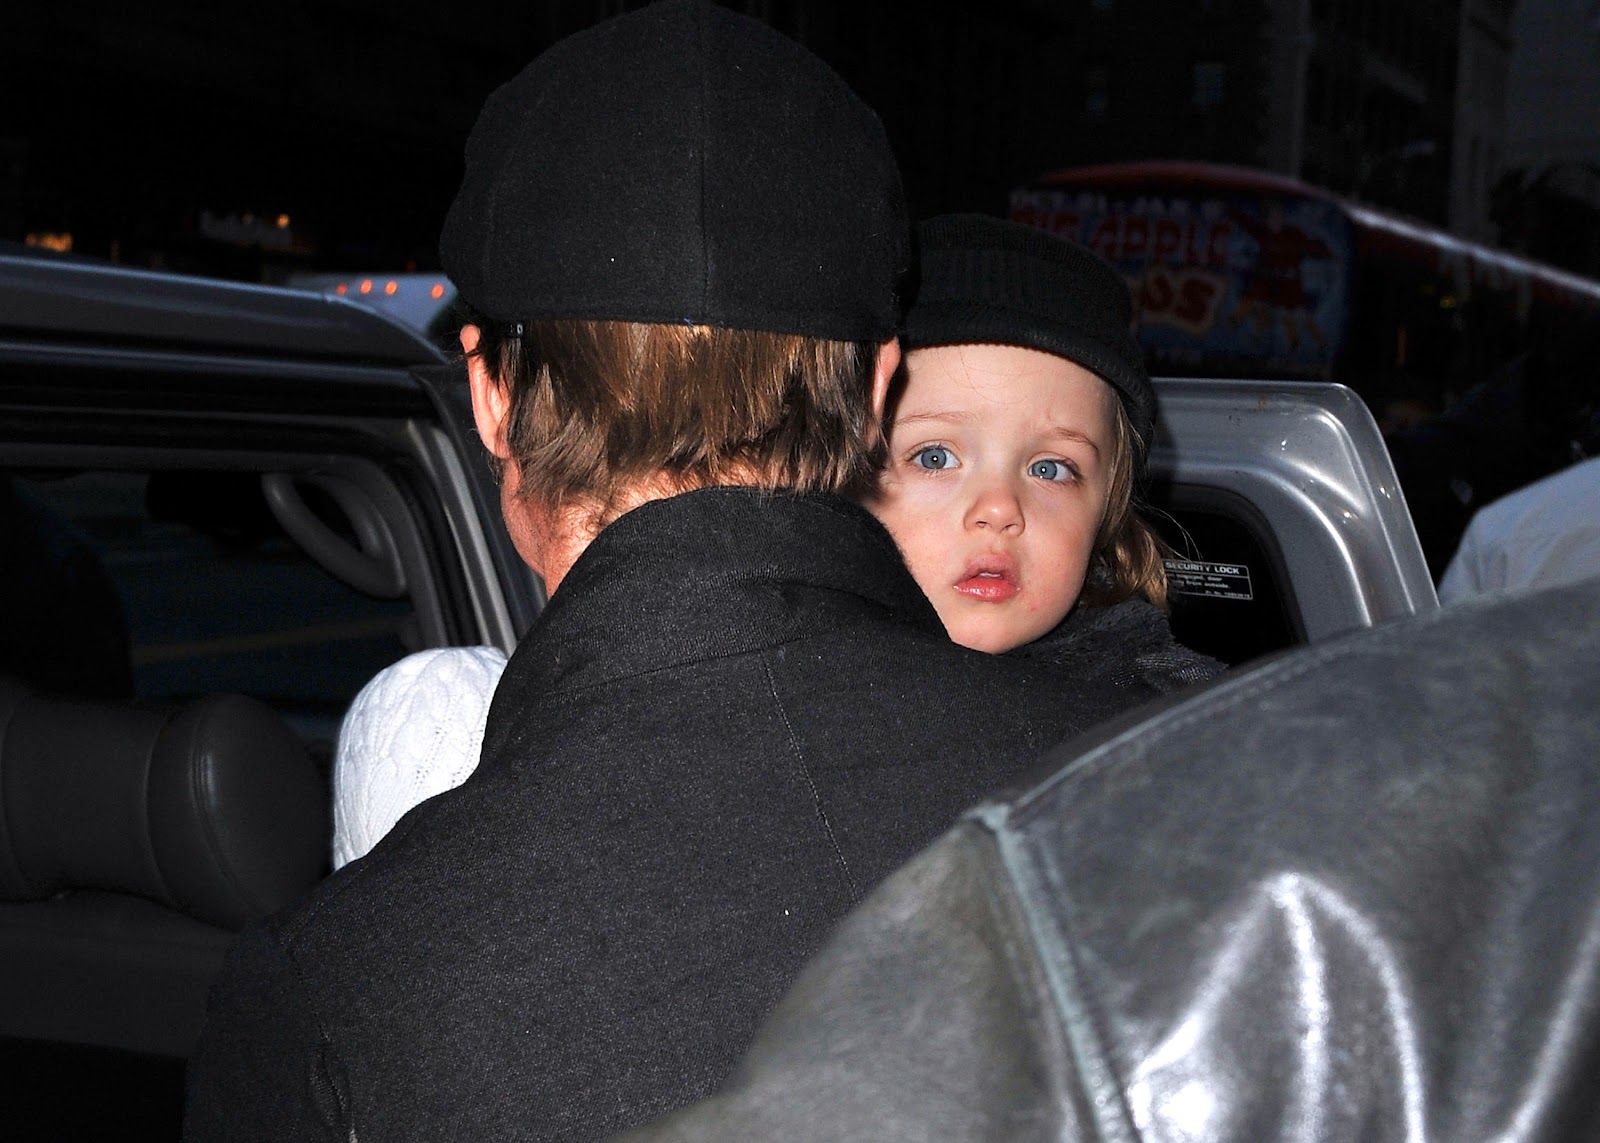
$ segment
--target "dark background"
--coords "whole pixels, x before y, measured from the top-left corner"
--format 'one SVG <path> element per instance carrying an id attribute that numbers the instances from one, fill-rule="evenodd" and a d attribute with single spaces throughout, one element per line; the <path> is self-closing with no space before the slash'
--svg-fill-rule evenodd
<path id="1" fill-rule="evenodd" d="M 437 228 L 459 179 L 463 142 L 484 96 L 555 39 L 638 3 L 381 0 L 285 0 L 263 4 L 9 1 L 0 10 L 0 240 L 70 242 L 75 252 L 136 264 L 275 281 L 294 271 L 433 269 Z M 1065 164 L 1132 158 L 1190 158 L 1266 167 L 1450 228 L 1454 150 L 1465 146 L 1472 53 L 1481 39 L 1493 61 L 1508 52 L 1512 0 L 1384 0 L 1307 0 L 1301 35 L 1313 46 L 1293 109 L 1270 84 L 1290 0 L 931 0 L 913 5 L 827 0 L 747 0 L 729 3 L 801 39 L 836 68 L 884 116 L 917 215 L 959 208 L 1003 213 L 1011 186 Z M 1493 211 L 1467 233 L 1600 277 L 1600 193 L 1551 192 L 1547 171 L 1514 168 L 1491 150 L 1479 176 Z M 1275 140 L 1290 119 L 1300 143 L 1291 158 Z"/>

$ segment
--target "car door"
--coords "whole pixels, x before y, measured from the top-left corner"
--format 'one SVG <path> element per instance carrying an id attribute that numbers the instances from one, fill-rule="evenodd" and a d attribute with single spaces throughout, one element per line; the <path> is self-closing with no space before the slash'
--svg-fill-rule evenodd
<path id="1" fill-rule="evenodd" d="M 431 344 L 354 305 L 313 295 L 135 272 L 91 264 L 0 257 L 0 677 L 64 711 L 180 711 L 215 694 L 249 695 L 287 726 L 325 788 L 342 712 L 371 675 L 412 650 L 488 643 L 509 651 L 541 606 L 540 587 L 510 546 L 483 458 L 466 416 L 464 379 Z M 28 885 L 54 885 L 21 834 L 0 832 L 0 860 L 15 860 L 20 888 L 0 902 L 0 1065 L 25 1103 L 7 1112 L 13 1126 L 36 1119 L 52 1139 L 114 1131 L 120 1137 L 173 1138 L 181 1108 L 182 1066 L 203 1017 L 205 995 L 233 929 L 95 882 L 87 844 L 64 889 L 29 894 Z M 0 725 L 0 802 L 42 763 Z M 65 791 L 65 805 L 92 805 L 105 790 Z"/>
<path id="2" fill-rule="evenodd" d="M 1271 652 L 1438 607 L 1420 544 L 1385 445 L 1370 411 L 1354 392 L 1339 384 L 1268 381 L 1158 378 L 1159 415 L 1145 509 L 1173 551 L 1167 562 L 1173 631 L 1181 641 L 1235 666 Z"/>

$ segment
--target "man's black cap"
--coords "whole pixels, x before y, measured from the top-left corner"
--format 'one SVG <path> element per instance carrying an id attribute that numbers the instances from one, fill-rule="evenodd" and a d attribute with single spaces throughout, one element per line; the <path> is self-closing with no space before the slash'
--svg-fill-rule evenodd
<path id="1" fill-rule="evenodd" d="M 1004 344 L 1036 349 L 1069 359 L 1101 377 L 1115 389 L 1135 432 L 1140 472 L 1152 437 L 1156 396 L 1131 326 L 1132 301 L 1127 285 L 1112 267 L 1083 246 L 1036 228 L 983 215 L 942 215 L 917 225 L 920 279 L 909 308 L 902 340 L 906 350 L 953 344 Z"/>
<path id="2" fill-rule="evenodd" d="M 559 41 L 489 98 L 467 143 L 465 176 L 440 237 L 443 265 L 467 303 L 488 317 L 508 321 L 550 318 L 705 324 L 845 340 L 881 340 L 897 329 L 896 287 L 908 261 L 908 231 L 900 177 L 880 122 L 836 74 L 803 47 L 766 26 L 703 0 L 664 0 Z"/>

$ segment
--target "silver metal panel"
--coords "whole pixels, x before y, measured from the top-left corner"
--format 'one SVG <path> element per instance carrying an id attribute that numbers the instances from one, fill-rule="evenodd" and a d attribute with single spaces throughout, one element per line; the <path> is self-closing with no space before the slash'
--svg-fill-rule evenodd
<path id="1" fill-rule="evenodd" d="M 1280 547 L 1309 640 L 1438 607 L 1433 584 L 1384 442 L 1367 407 L 1352 390 L 1339 384 L 1158 378 L 1160 417 L 1151 462 L 1152 474 L 1180 486 L 1208 486 L 1237 493 L 1261 512 Z"/>
<path id="2" fill-rule="evenodd" d="M 409 365 L 441 361 L 444 355 L 424 338 L 394 320 L 343 299 L 308 292 L 85 263 L 64 262 L 0 255 L 0 327 L 58 333 L 65 337 L 118 337 L 149 341 L 244 347 L 272 352 L 371 359 Z"/>
<path id="3" fill-rule="evenodd" d="M 483 463 L 481 458 L 462 458 L 444 432 L 432 425 L 414 422 L 408 427 L 415 453 L 425 466 L 441 502 L 455 545 L 468 588 L 481 642 L 497 646 L 508 654 L 515 650 L 521 631 L 520 615 L 536 615 L 544 603 L 543 586 L 534 574 L 519 559 L 508 570 L 518 581 L 505 583 L 495 572 L 508 561 L 495 559 L 491 551 L 503 526 L 492 537 L 472 493 L 472 483 L 465 469 L 465 463 Z M 487 511 L 499 512 L 498 503 L 487 505 Z"/>

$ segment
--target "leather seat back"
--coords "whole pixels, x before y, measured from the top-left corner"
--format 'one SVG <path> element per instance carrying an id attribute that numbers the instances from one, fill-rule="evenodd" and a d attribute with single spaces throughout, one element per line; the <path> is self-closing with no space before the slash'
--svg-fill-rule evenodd
<path id="1" fill-rule="evenodd" d="M 211 924 L 236 929 L 287 904 L 320 877 L 327 859 L 328 809 L 321 782 L 301 743 L 275 713 L 254 699 L 231 695 L 206 697 L 170 713 L 42 698 L 9 681 L 0 684 L 0 901 L 40 900 L 69 889 L 98 889 L 143 896 Z"/>
<path id="2" fill-rule="evenodd" d="M 278 715 L 254 699 L 214 695 L 167 712 L 39 697 L 11 679 L 0 678 L 0 1035 L 171 1057 L 188 1055 L 204 1018 L 206 996 L 236 930 L 292 901 L 324 874 L 330 836 L 328 792 L 303 746 Z"/>

